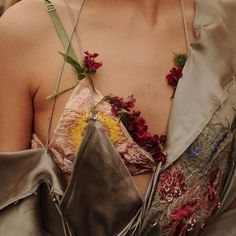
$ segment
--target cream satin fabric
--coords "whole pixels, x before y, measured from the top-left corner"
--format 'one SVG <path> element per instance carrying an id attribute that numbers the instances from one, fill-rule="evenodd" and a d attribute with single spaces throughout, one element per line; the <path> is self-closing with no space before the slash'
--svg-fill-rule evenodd
<path id="1" fill-rule="evenodd" d="M 23 236 L 46 236 L 51 235 L 64 236 L 64 231 L 61 223 L 61 217 L 57 210 L 53 201 L 53 197 L 58 198 L 62 195 L 65 188 L 65 184 L 63 176 L 56 165 L 48 155 L 45 149 L 35 149 L 12 153 L 0 153 L 0 178 L 1 182 L 0 187 L 0 235 L 12 236 L 16 235 Z M 48 226 L 53 234 L 48 234 L 47 228 Z"/>
<path id="2" fill-rule="evenodd" d="M 200 133 L 204 127 L 208 122 L 216 110 L 229 98 L 225 87 L 236 75 L 236 14 L 236 0 L 196 0 L 196 6 L 194 27 L 197 37 L 195 41 L 190 44 L 189 49 L 189 56 L 183 72 L 183 76 L 179 82 L 175 95 L 172 109 L 168 126 L 167 141 L 167 146 L 168 162 L 166 167 L 177 159 L 195 139 Z M 236 103 L 234 100 L 234 106 Z"/>
<path id="3" fill-rule="evenodd" d="M 222 122 L 226 118 L 232 123 L 235 118 L 235 111 L 231 110 L 236 107 L 236 0 L 196 0 L 196 12 L 194 26 L 197 37 L 196 41 L 192 42 L 189 49 L 189 57 L 183 72 L 183 77 L 179 82 L 178 87 L 176 91 L 168 128 L 168 142 L 167 146 L 168 154 L 168 162 L 165 167 L 166 168 L 178 158 L 195 139 L 201 132 L 204 127 L 215 113 L 224 108 L 224 117 L 222 117 Z M 231 236 L 236 236 L 236 209 L 229 210 L 228 208 L 232 202 L 236 199 L 236 182 L 235 163 L 233 163 L 232 169 L 230 175 L 230 182 L 225 184 L 227 189 L 224 194 L 222 205 L 218 214 L 212 222 L 200 235 L 203 236 L 220 236 L 224 235 Z M 232 154 L 235 160 L 236 154 L 236 140 L 232 146 Z"/>
<path id="4" fill-rule="evenodd" d="M 99 122 L 90 119 L 86 133 L 77 156 L 75 167 L 69 185 L 65 188 L 65 179 L 59 168 L 50 157 L 45 149 L 38 149 L 12 153 L 0 153 L 0 235 L 13 236 L 37 236 L 41 235 L 64 236 L 78 235 L 85 236 L 94 236 L 117 235 L 130 221 L 136 214 L 142 204 L 142 200 L 136 188 L 128 170 L 123 163 L 114 147 L 109 140 Z"/>

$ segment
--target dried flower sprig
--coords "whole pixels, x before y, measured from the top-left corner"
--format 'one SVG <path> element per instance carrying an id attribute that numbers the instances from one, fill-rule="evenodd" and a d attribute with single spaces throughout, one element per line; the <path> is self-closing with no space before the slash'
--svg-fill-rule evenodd
<path id="1" fill-rule="evenodd" d="M 141 111 L 134 111 L 134 105 L 136 101 L 133 95 L 128 97 L 128 99 L 126 102 L 123 97 L 115 96 L 109 96 L 103 98 L 111 104 L 111 110 L 113 115 L 119 118 L 135 142 L 151 155 L 156 162 L 160 162 L 165 163 L 166 161 L 166 156 L 163 152 L 165 147 L 166 139 L 165 135 L 158 136 L 160 135 L 152 135 L 148 130 L 148 126 L 145 119 L 141 117 Z"/>
<path id="2" fill-rule="evenodd" d="M 85 55 L 84 59 L 83 64 L 85 71 L 86 74 L 92 74 L 96 73 L 97 69 L 99 69 L 103 64 L 100 62 L 96 62 L 95 59 L 100 55 L 97 53 L 91 53 L 87 51 L 84 51 Z"/>
<path id="3" fill-rule="evenodd" d="M 59 52 L 63 57 L 65 61 L 66 62 L 72 66 L 76 72 L 77 73 L 76 84 L 71 87 L 64 90 L 58 92 L 47 97 L 47 99 L 49 99 L 59 95 L 72 89 L 77 86 L 80 81 L 85 78 L 88 77 L 91 84 L 95 92 L 95 89 L 92 80 L 90 76 L 96 73 L 97 69 L 99 69 L 102 65 L 102 63 L 101 62 L 97 62 L 95 61 L 96 59 L 99 55 L 98 53 L 91 53 L 87 51 L 85 51 L 84 54 L 85 54 L 82 64 L 81 64 L 76 60 L 67 54 L 60 52 Z"/>
<path id="4" fill-rule="evenodd" d="M 176 53 L 174 59 L 173 58 L 174 66 L 170 71 L 170 73 L 166 75 L 166 79 L 169 86 L 170 85 L 173 89 L 174 90 L 172 95 L 171 98 L 171 100 L 174 96 L 178 83 L 180 78 L 182 78 L 183 74 L 183 69 L 187 60 L 187 55 L 183 53 Z"/>
<path id="5" fill-rule="evenodd" d="M 167 83 L 174 89 L 176 89 L 179 79 L 181 78 L 183 74 L 182 73 L 182 68 L 178 68 L 174 67 L 170 70 L 170 72 L 166 77 Z"/>

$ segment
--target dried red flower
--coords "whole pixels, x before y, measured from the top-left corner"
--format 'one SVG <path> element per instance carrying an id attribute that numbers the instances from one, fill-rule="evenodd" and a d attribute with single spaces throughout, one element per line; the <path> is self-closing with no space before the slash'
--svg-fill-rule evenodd
<path id="1" fill-rule="evenodd" d="M 100 62 L 96 62 L 95 60 L 98 56 L 100 54 L 96 53 L 91 53 L 87 51 L 84 52 L 85 55 L 83 63 L 84 66 L 87 71 L 85 72 L 90 73 L 95 73 L 97 70 L 98 69 L 102 66 L 102 63 Z"/>
<path id="2" fill-rule="evenodd" d="M 166 141 L 166 135 L 157 136 L 159 135 L 152 135 L 148 130 L 148 126 L 145 119 L 141 115 L 141 111 L 134 111 L 134 105 L 136 101 L 134 97 L 130 96 L 126 102 L 122 97 L 116 96 L 109 96 L 105 99 L 107 99 L 111 105 L 111 110 L 113 115 L 120 118 L 120 119 L 135 142 L 139 145 L 145 150 L 150 153 L 155 161 L 165 163 L 166 161 L 166 156 L 162 151 Z"/>
<path id="3" fill-rule="evenodd" d="M 167 139 L 166 135 L 161 135 L 159 140 L 160 140 L 161 145 L 162 144 L 165 144 Z"/>
<path id="4" fill-rule="evenodd" d="M 153 158 L 158 162 L 162 162 L 164 164 L 166 161 L 166 155 L 162 153 L 161 153 L 155 157 Z"/>
<path id="5" fill-rule="evenodd" d="M 166 77 L 167 83 L 174 88 L 176 88 L 179 80 L 183 75 L 182 70 L 182 68 L 178 68 L 174 67 L 170 70 L 170 72 Z"/>

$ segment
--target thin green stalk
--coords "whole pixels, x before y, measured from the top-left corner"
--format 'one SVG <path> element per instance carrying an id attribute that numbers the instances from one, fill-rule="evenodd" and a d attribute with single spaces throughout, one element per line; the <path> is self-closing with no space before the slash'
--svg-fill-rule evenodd
<path id="1" fill-rule="evenodd" d="M 74 88 L 79 84 L 77 82 L 76 84 L 69 88 L 58 92 L 53 94 L 46 97 L 46 99 L 50 99 L 57 96 L 70 90 Z"/>

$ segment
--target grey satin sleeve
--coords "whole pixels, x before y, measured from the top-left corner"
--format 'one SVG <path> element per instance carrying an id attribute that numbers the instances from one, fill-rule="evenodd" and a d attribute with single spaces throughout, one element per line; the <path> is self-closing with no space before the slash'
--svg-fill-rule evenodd
<path id="1" fill-rule="evenodd" d="M 208 226 L 200 235 L 201 236 L 224 236 L 222 235 L 229 236 L 235 236 L 236 234 L 236 209 L 232 209 L 232 210 L 227 211 L 218 216 L 213 222 L 213 223 Z"/>
<path id="2" fill-rule="evenodd" d="M 234 167 L 230 178 L 230 181 L 225 183 L 226 187 L 222 200 L 222 206 L 221 206 L 217 215 L 216 218 L 213 219 L 212 223 L 205 227 L 203 231 L 200 235 L 201 236 L 236 236 L 236 208 L 232 209 L 231 210 L 230 206 L 236 199 L 236 171 Z M 234 150 L 232 155 L 236 155 Z"/>

